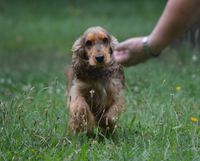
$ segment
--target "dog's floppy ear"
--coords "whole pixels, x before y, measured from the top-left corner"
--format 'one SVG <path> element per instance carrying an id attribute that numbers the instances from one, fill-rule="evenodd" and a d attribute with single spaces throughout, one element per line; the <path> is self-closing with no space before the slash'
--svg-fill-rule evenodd
<path id="1" fill-rule="evenodd" d="M 119 42 L 118 41 L 115 37 L 111 35 L 110 38 L 111 41 L 110 42 L 111 49 L 110 50 L 111 55 L 112 54 L 116 46 Z"/>
<path id="2" fill-rule="evenodd" d="M 81 37 L 79 38 L 75 41 L 75 42 L 72 47 L 72 68 L 75 75 L 77 76 L 81 74 L 82 74 L 82 72 L 87 63 L 87 61 L 82 61 L 85 59 L 87 59 L 86 56 L 85 50 L 83 44 L 83 38 Z"/>
<path id="3" fill-rule="evenodd" d="M 78 58 L 78 57 L 83 59 L 87 59 L 86 56 L 84 48 L 82 44 L 83 38 L 81 37 L 77 39 L 74 43 L 72 47 L 73 58 L 76 58 L 74 57 Z"/>

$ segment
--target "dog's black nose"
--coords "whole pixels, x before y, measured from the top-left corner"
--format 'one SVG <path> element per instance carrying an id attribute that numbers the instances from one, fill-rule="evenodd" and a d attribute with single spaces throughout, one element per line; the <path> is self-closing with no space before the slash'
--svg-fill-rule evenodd
<path id="1" fill-rule="evenodd" d="M 95 57 L 97 62 L 102 63 L 104 59 L 104 56 L 97 56 Z"/>

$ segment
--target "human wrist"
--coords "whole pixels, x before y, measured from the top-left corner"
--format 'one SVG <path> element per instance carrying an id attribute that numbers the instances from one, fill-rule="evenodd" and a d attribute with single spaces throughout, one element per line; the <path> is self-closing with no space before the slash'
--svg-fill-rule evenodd
<path id="1" fill-rule="evenodd" d="M 162 38 L 164 37 L 157 34 L 155 34 L 154 32 L 152 33 L 148 36 L 148 42 L 150 47 L 152 51 L 153 52 L 158 53 L 162 53 L 162 52 L 166 47 L 169 43 L 168 44 L 168 40 L 166 37 L 166 40 Z"/>
<path id="2" fill-rule="evenodd" d="M 150 36 L 145 36 L 147 37 L 143 37 L 142 41 L 144 53 L 149 56 L 152 57 L 157 57 L 161 54 L 161 50 L 157 50 L 159 49 L 154 47 L 156 46 L 152 45 L 152 41 L 150 41 Z"/>

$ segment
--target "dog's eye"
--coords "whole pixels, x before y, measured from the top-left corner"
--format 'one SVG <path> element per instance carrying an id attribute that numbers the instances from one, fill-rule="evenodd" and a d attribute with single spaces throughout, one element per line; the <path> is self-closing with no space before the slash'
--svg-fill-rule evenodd
<path id="1" fill-rule="evenodd" d="M 87 40 L 85 44 L 86 47 L 89 48 L 92 46 L 92 41 L 88 40 Z"/>
<path id="2" fill-rule="evenodd" d="M 107 45 L 109 41 L 108 42 L 108 38 L 104 37 L 106 38 L 102 38 L 104 39 L 102 40 L 105 45 Z"/>

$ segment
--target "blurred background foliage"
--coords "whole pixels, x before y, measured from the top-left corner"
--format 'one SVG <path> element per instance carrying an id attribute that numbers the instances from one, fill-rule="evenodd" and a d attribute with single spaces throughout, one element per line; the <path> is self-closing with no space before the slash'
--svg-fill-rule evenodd
<path id="1" fill-rule="evenodd" d="M 57 51 L 66 52 L 64 51 L 70 52 L 70 48 L 77 37 L 81 35 L 84 30 L 91 26 L 95 26 L 99 25 L 105 28 L 120 40 L 122 40 L 128 37 L 140 35 L 146 35 L 150 33 L 160 15 L 166 1 L 159 1 L 137 0 L 133 1 L 129 0 L 122 1 L 118 0 L 94 0 L 57 0 L 59 1 L 51 0 L 22 0 L 18 1 L 6 0 L 1 0 L 0 5 L 0 45 L 1 51 L 17 52 L 18 51 L 39 51 L 43 50 L 51 52 L 52 50 Z"/>

